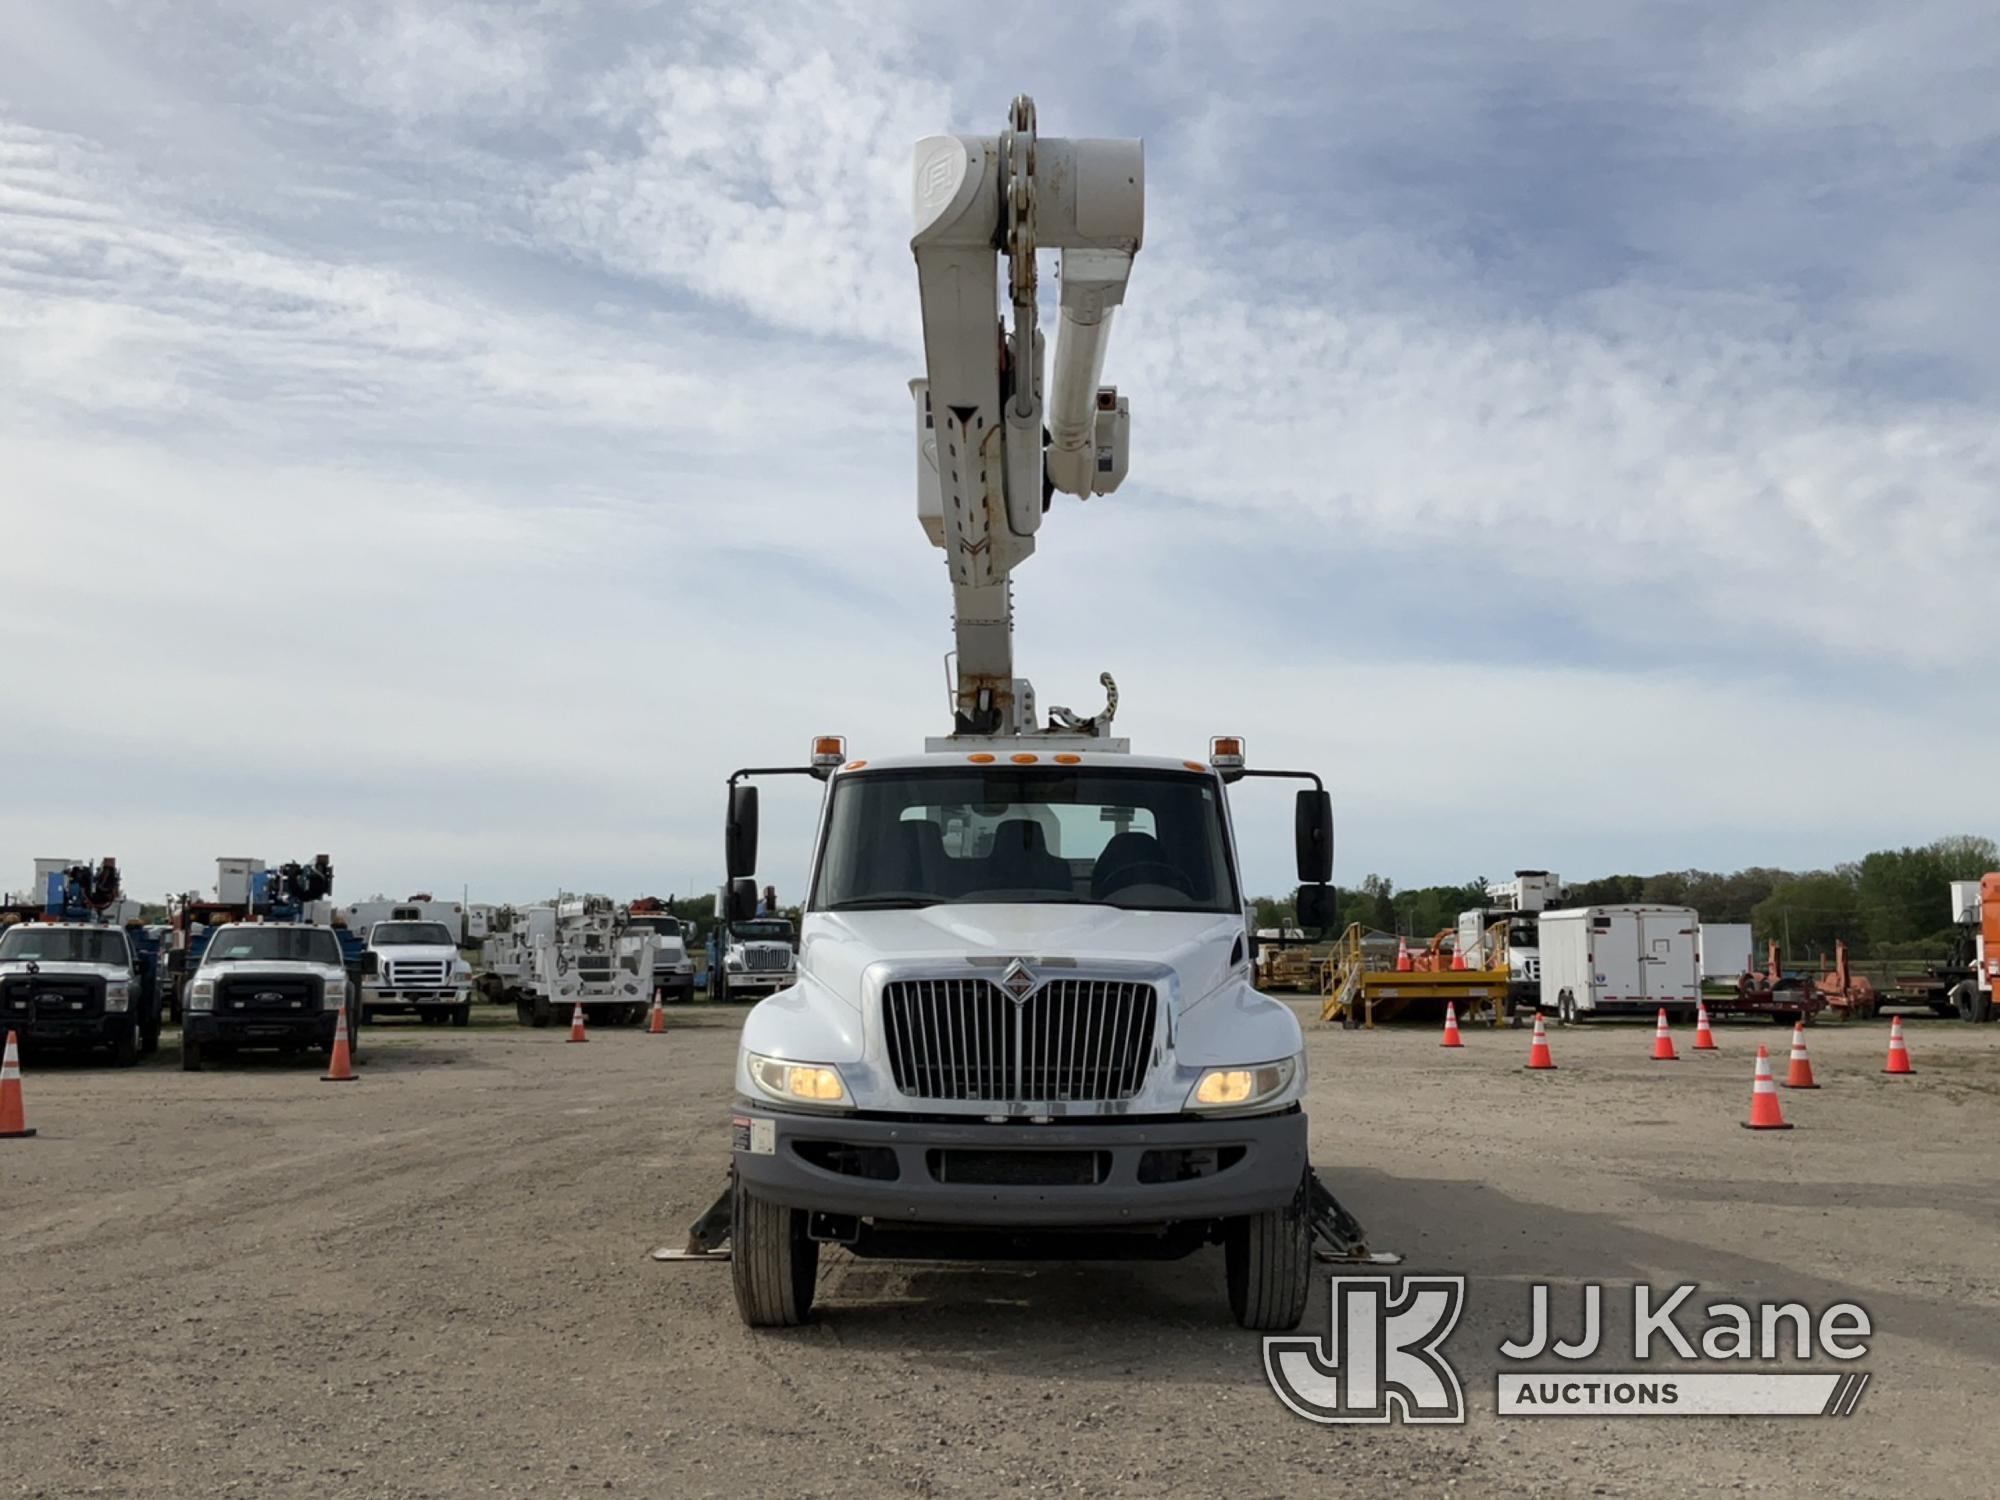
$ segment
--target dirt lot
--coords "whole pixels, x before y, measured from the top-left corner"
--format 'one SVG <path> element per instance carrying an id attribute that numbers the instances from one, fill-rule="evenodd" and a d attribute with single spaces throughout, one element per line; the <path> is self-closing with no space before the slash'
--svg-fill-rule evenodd
<path id="1" fill-rule="evenodd" d="M 184 1075 L 174 1042 L 136 1072 L 31 1061 L 26 1097 L 37 1140 L 0 1143 L 0 1495 L 983 1495 L 1002 1492 L 1254 1497 L 1336 1492 L 1638 1494 L 1705 1489 L 1839 1495 L 1990 1495 L 2000 1436 L 1990 1412 L 2000 1351 L 2000 1195 L 1992 1155 L 2000 1111 L 2000 1028 L 1913 1021 L 1914 1079 L 1881 1077 L 1886 1025 L 1813 1030 L 1822 1091 L 1783 1097 L 1793 1132 L 1744 1131 L 1753 1045 L 1787 1035 L 1766 1023 L 1724 1027 L 1721 1056 L 1651 1064 L 1646 1027 L 1605 1024 L 1556 1034 L 1557 1073 L 1525 1074 L 1526 1034 L 1471 1030 L 1465 1052 L 1442 1052 L 1430 1031 L 1310 1032 L 1314 1157 L 1381 1246 L 1408 1253 L 1408 1269 L 1469 1275 L 1469 1310 L 1449 1344 L 1473 1408 L 1464 1428 L 1317 1428 L 1284 1412 L 1264 1381 L 1257 1338 L 1230 1324 L 1216 1251 L 1166 1266 L 890 1267 L 829 1255 L 814 1327 L 754 1337 L 737 1324 L 725 1267 L 652 1263 L 722 1184 L 734 1012 L 678 1011 L 669 1037 L 602 1031 L 581 1048 L 483 1016 L 470 1032 L 374 1026 L 360 1084 L 322 1086 L 313 1066 L 265 1062 Z M 1498 1342 L 1523 1331 L 1530 1281 L 1701 1281 L 1705 1294 L 1863 1303 L 1875 1320 L 1867 1397 L 1847 1419 L 1505 1420 L 1492 1414 Z M 1556 1301 L 1565 1332 L 1577 1319 L 1573 1292 Z M 1326 1327 L 1323 1283 L 1306 1327 Z"/>

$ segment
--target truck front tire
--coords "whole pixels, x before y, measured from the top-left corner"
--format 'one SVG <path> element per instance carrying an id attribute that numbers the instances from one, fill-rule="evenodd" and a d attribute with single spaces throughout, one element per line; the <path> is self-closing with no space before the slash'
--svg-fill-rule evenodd
<path id="1" fill-rule="evenodd" d="M 733 1191 L 731 1269 L 734 1292 L 742 1321 L 749 1327 L 792 1327 L 805 1322 L 811 1310 L 818 1267 L 818 1243 L 807 1235 L 807 1213 L 768 1203 L 752 1195 L 738 1178 Z"/>
<path id="2" fill-rule="evenodd" d="M 450 1014 L 451 1024 L 456 1027 L 466 1027 L 470 1025 L 472 1009 L 470 1002 L 466 1002 L 453 1007 Z"/>
<path id="3" fill-rule="evenodd" d="M 201 1044 L 184 1032 L 181 1044 L 181 1064 L 183 1071 L 196 1072 L 202 1071 L 204 1059 Z"/>
<path id="4" fill-rule="evenodd" d="M 140 1016 L 132 1014 L 113 1042 L 113 1060 L 118 1067 L 136 1066 L 144 1046 L 143 1022 Z"/>
<path id="5" fill-rule="evenodd" d="M 1252 1330 L 1287 1331 L 1296 1328 L 1304 1313 L 1309 1293 L 1312 1261 L 1312 1236 L 1304 1182 L 1292 1201 L 1284 1207 L 1225 1221 L 1223 1241 L 1226 1283 L 1230 1308 L 1239 1326 Z"/>

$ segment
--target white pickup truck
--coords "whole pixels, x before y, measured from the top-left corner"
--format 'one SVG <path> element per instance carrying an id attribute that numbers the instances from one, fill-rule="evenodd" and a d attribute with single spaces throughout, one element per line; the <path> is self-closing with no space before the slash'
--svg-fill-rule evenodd
<path id="1" fill-rule="evenodd" d="M 428 920 L 379 920 L 369 927 L 365 940 L 366 950 L 377 955 L 377 971 L 362 980 L 362 1013 L 365 1020 L 384 1014 L 414 1014 L 427 1023 L 448 1020 L 462 1027 L 470 1023 L 472 974 L 470 966 L 461 957 L 452 932 L 445 923 Z"/>
<path id="2" fill-rule="evenodd" d="M 289 1054 L 314 1048 L 331 1058 L 338 1015 L 345 1006 L 349 1017 L 350 1057 L 360 1060 L 359 1000 L 333 927 L 303 923 L 254 922 L 225 924 L 209 933 L 198 966 L 188 978 L 184 1001 L 181 1066 L 188 1071 L 201 1071 L 206 1063 L 246 1048 L 272 1047 Z M 364 953 L 360 966 L 364 978 L 373 961 Z"/>
<path id="3" fill-rule="evenodd" d="M 152 945 L 119 925 L 35 922 L 10 926 L 0 932 L 0 1033 L 17 1032 L 24 1041 L 107 1047 L 116 1063 L 126 1067 L 157 1049 L 160 1032 L 160 1001 L 151 962 Z"/>

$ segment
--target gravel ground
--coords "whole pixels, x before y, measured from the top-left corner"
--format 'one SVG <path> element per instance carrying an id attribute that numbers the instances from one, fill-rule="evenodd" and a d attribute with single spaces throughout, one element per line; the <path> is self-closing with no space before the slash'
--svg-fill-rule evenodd
<path id="1" fill-rule="evenodd" d="M 31 1058 L 26 1097 L 36 1140 L 0 1142 L 0 1495 L 371 1495 L 982 1496 L 1002 1492 L 1255 1497 L 1327 1492 L 1634 1495 L 1705 1490 L 1908 1496 L 1990 1495 L 2000 1446 L 1989 1390 L 2000 1359 L 2000 1198 L 1991 1157 L 2000 1082 L 2000 1028 L 1912 1021 L 1916 1078 L 1881 1077 L 1886 1024 L 1812 1030 L 1822 1091 L 1782 1098 L 1793 1132 L 1745 1132 L 1751 1053 L 1787 1033 L 1764 1023 L 1722 1027 L 1722 1054 L 1651 1064 L 1649 1027 L 1606 1023 L 1555 1033 L 1556 1073 L 1525 1074 L 1526 1033 L 1470 1029 L 1466 1051 L 1442 1052 L 1430 1031 L 1309 1029 L 1313 1155 L 1335 1190 L 1408 1269 L 1469 1276 L 1468 1311 L 1446 1349 L 1464 1377 L 1472 1416 L 1457 1428 L 1318 1428 L 1283 1411 L 1262 1377 L 1259 1341 L 1229 1322 L 1217 1251 L 1169 1265 L 889 1266 L 828 1254 L 812 1327 L 756 1336 L 738 1326 L 724 1266 L 652 1263 L 722 1186 L 735 1011 L 676 1010 L 669 1037 L 601 1031 L 583 1048 L 485 1012 L 472 1030 L 372 1026 L 361 1084 L 321 1086 L 315 1065 L 259 1061 L 184 1075 L 174 1039 L 136 1072 Z M 1866 1399 L 1847 1419 L 1534 1420 L 1493 1415 L 1497 1344 L 1524 1331 L 1530 1282 L 1556 1282 L 1559 1322 L 1572 1327 L 1582 1280 L 1701 1282 L 1704 1295 L 1864 1304 L 1875 1320 Z M 1326 1327 L 1323 1281 L 1305 1326 Z"/>

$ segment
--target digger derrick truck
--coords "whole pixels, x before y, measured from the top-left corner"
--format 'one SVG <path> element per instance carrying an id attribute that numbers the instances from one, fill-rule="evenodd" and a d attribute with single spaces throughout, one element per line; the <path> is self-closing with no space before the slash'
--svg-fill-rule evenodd
<path id="1" fill-rule="evenodd" d="M 1331 925 L 1331 803 L 1317 775 L 1248 768 L 1240 740 L 1215 739 L 1208 760 L 1134 755 L 1111 730 L 1118 699 L 1109 673 L 1101 712 L 1036 711 L 1032 686 L 1013 672 L 1011 574 L 1032 552 L 1051 494 L 1109 494 L 1125 475 L 1128 403 L 1099 381 L 1108 334 L 1143 236 L 1143 155 L 1140 141 L 1038 139 L 1033 103 L 1021 98 L 999 137 L 931 136 L 915 148 L 915 253 L 922 303 L 927 377 L 914 382 L 919 522 L 948 563 L 957 635 L 950 732 L 915 753 L 850 759 L 840 737 L 817 739 L 808 764 L 744 769 L 729 778 L 725 904 L 737 920 L 757 909 L 758 780 L 804 774 L 824 782 L 794 980 L 748 1013 L 736 1062 L 731 1186 L 670 1258 L 729 1250 L 738 1311 L 750 1326 L 794 1325 L 809 1314 L 822 1245 L 886 1258 L 1177 1258 L 1219 1244 L 1230 1308 L 1246 1328 L 1291 1329 L 1304 1309 L 1315 1232 L 1347 1256 L 1366 1256 L 1360 1230 L 1307 1167 L 1302 1030 L 1291 1009 L 1255 990 L 1250 922 L 1235 845 L 1231 791 L 1247 777 L 1302 778 L 1295 814 L 1300 926 Z M 1045 399 L 1035 260 L 1038 248 L 1060 252 L 1060 333 Z M 995 298 L 1003 253 L 1011 324 L 1000 324 Z"/>
<path id="2" fill-rule="evenodd" d="M 25 1042 L 105 1049 L 116 1064 L 127 1067 L 157 1050 L 161 1028 L 161 995 L 157 940 L 138 923 L 139 903 L 126 899 L 116 861 L 107 857 L 96 865 L 70 860 L 37 860 L 34 889 L 0 903 L 0 1033 L 17 1032 Z"/>

